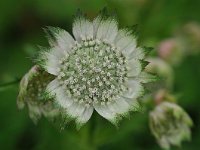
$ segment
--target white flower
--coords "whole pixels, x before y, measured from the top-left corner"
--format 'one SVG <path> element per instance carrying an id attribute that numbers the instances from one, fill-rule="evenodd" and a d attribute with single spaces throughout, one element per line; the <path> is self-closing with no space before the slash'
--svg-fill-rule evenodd
<path id="1" fill-rule="evenodd" d="M 190 140 L 191 134 L 191 129 L 190 129 L 193 124 L 192 120 L 191 119 L 187 113 L 179 106 L 173 103 L 167 102 L 162 102 L 151 112 L 149 117 L 150 121 L 150 128 L 152 133 L 155 137 L 159 144 L 163 149 L 170 149 L 171 145 L 178 146 L 180 146 L 182 141 L 186 140 Z"/>
<path id="2" fill-rule="evenodd" d="M 38 119 L 43 115 L 48 118 L 50 119 L 54 119 L 54 117 L 57 117 L 59 113 L 59 111 L 54 105 L 52 100 L 50 99 L 45 100 L 43 96 L 43 93 L 48 83 L 54 79 L 54 77 L 46 72 L 38 66 L 34 65 L 30 70 L 22 79 L 20 83 L 19 93 L 17 101 L 18 106 L 20 109 L 24 108 L 24 107 L 26 104 L 29 110 L 29 114 L 30 118 L 35 122 L 33 123 L 37 123 Z"/>
<path id="3" fill-rule="evenodd" d="M 144 48 L 137 47 L 137 43 L 136 38 L 133 32 L 127 28 L 123 29 L 118 29 L 118 22 L 112 17 L 105 17 L 104 15 L 100 15 L 93 20 L 92 22 L 86 19 L 83 15 L 79 15 L 75 20 L 73 24 L 73 31 L 74 39 L 69 33 L 64 30 L 59 28 L 49 27 L 46 30 L 49 36 L 49 42 L 51 47 L 45 51 L 43 50 L 40 54 L 38 59 L 39 64 L 49 73 L 55 75 L 56 78 L 47 86 L 47 93 L 55 97 L 55 100 L 58 105 L 65 110 L 66 115 L 74 119 L 79 126 L 87 122 L 90 118 L 94 109 L 102 116 L 114 124 L 123 116 L 124 116 L 130 111 L 134 111 L 138 110 L 139 106 L 137 99 L 143 94 L 144 90 L 142 83 L 148 82 L 154 79 L 153 76 L 143 72 L 144 66 L 144 60 L 146 52 Z"/>

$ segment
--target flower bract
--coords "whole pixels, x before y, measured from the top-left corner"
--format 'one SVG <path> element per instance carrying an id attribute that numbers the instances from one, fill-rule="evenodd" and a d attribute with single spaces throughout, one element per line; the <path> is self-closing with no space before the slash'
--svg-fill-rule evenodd
<path id="1" fill-rule="evenodd" d="M 30 118 L 35 122 L 33 123 L 37 123 L 38 119 L 43 115 L 48 118 L 51 119 L 52 119 L 57 116 L 58 116 L 59 112 L 58 108 L 55 107 L 53 102 L 52 99 L 45 99 L 43 93 L 46 88 L 46 87 L 51 80 L 53 80 L 54 77 L 46 72 L 41 68 L 38 66 L 33 66 L 30 70 L 22 79 L 20 83 L 19 95 L 17 101 L 18 106 L 20 109 L 24 108 L 25 104 L 27 106 L 29 110 L 29 114 Z"/>

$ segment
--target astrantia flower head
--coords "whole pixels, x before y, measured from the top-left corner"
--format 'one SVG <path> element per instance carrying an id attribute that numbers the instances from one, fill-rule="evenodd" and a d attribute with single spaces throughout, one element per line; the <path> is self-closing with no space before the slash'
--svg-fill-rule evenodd
<path id="1" fill-rule="evenodd" d="M 150 127 L 151 131 L 156 138 L 160 146 L 165 149 L 169 149 L 171 145 L 177 146 L 181 146 L 180 145 L 183 140 L 189 140 L 191 135 L 191 131 L 190 128 L 192 125 L 193 124 L 191 119 L 188 115 L 182 108 L 177 105 L 173 103 L 167 102 L 163 102 L 157 106 L 150 114 Z"/>
<path id="2" fill-rule="evenodd" d="M 48 27 L 46 31 L 49 37 L 50 48 L 41 51 L 37 59 L 40 65 L 49 73 L 55 76 L 55 79 L 47 87 L 46 92 L 51 96 L 55 96 L 55 102 L 64 110 L 66 115 L 74 119 L 79 126 L 87 122 L 90 118 L 94 109 L 102 116 L 114 124 L 123 116 L 124 116 L 130 111 L 137 111 L 139 107 L 138 98 L 143 94 L 144 90 L 142 83 L 148 82 L 154 79 L 154 77 L 142 71 L 146 64 L 144 60 L 147 50 L 137 46 L 137 41 L 133 31 L 127 28 L 123 29 L 118 29 L 118 24 L 115 18 L 111 16 L 105 16 L 102 14 L 97 17 L 92 21 L 88 20 L 84 15 L 80 14 L 75 19 L 73 23 L 73 34 L 74 38 L 65 30 L 58 28 Z"/>
<path id="3" fill-rule="evenodd" d="M 59 113 L 58 109 L 54 106 L 53 101 L 49 99 L 47 100 L 45 100 L 43 94 L 42 94 L 46 88 L 47 84 L 51 81 L 53 80 L 53 76 L 50 74 L 49 74 L 42 69 L 38 66 L 35 66 L 31 68 L 31 69 L 22 79 L 20 83 L 19 95 L 17 101 L 18 106 L 20 109 L 24 108 L 24 107 L 26 104 L 29 110 L 29 115 L 32 120 L 36 123 L 37 123 L 38 119 L 43 115 L 46 117 L 51 119 L 59 114 Z"/>

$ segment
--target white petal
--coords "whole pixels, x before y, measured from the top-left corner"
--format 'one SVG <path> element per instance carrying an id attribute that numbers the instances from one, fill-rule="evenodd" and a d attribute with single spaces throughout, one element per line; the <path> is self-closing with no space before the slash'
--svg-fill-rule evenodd
<path id="1" fill-rule="evenodd" d="M 104 19 L 100 16 L 98 16 L 98 17 L 94 19 L 93 23 L 94 29 L 94 35 L 95 35 L 97 39 L 104 40 L 105 40 L 109 43 L 112 44 L 118 32 L 118 25 L 117 21 L 113 18 L 109 17 L 111 18 Z"/>
<path id="2" fill-rule="evenodd" d="M 130 108 L 128 108 L 132 111 L 138 111 L 139 107 L 140 109 L 140 105 L 137 100 L 138 99 L 130 98 L 123 97 L 126 102 L 128 103 Z"/>
<path id="3" fill-rule="evenodd" d="M 130 105 L 123 99 L 125 98 L 120 97 L 120 98 L 116 100 L 112 103 L 111 103 L 108 105 L 109 109 L 117 114 L 123 115 L 127 113 L 129 111 L 130 107 Z"/>
<path id="4" fill-rule="evenodd" d="M 46 69 L 48 73 L 55 75 L 58 75 L 59 71 L 60 64 L 59 62 L 63 56 L 59 50 L 60 49 L 55 47 L 50 50 L 51 51 L 46 52 L 42 52 L 40 55 L 40 59 L 44 61 L 44 63 L 42 63 L 43 68 L 45 68 Z"/>
<path id="5" fill-rule="evenodd" d="M 63 108 L 66 114 L 67 115 L 75 119 L 77 123 L 82 124 L 87 122 L 91 116 L 93 111 L 93 107 L 89 107 L 89 108 L 83 103 L 81 104 L 77 102 L 76 102 L 71 98 L 69 97 L 62 86 L 58 86 L 59 84 L 57 80 L 55 78 L 55 80 L 51 82 L 48 86 L 48 91 L 51 91 L 51 93 L 54 93 L 56 97 L 55 99 L 57 104 L 62 108 Z"/>
<path id="6" fill-rule="evenodd" d="M 132 105 L 129 104 L 125 99 L 126 98 L 120 97 L 121 98 L 117 99 L 114 101 L 108 104 L 102 105 L 98 104 L 94 104 L 94 107 L 97 112 L 106 119 L 113 123 L 114 124 L 116 124 L 118 120 L 116 119 L 121 119 L 116 117 L 121 117 L 125 115 L 126 115 L 132 106 Z"/>
<path id="7" fill-rule="evenodd" d="M 93 38 L 93 26 L 92 22 L 91 22 L 84 17 L 82 16 L 78 17 L 77 17 L 74 22 L 73 25 L 73 34 L 76 40 L 79 41 L 80 41 L 82 37 L 86 38 L 89 37 Z"/>
<path id="8" fill-rule="evenodd" d="M 60 67 L 60 63 L 59 63 L 62 58 L 66 56 L 66 54 L 72 49 L 70 48 L 74 43 L 74 42 L 73 38 L 69 35 L 69 33 L 64 30 L 60 29 L 56 32 L 53 32 L 56 39 L 58 45 L 56 45 L 50 49 L 45 51 L 44 51 L 43 47 L 42 50 L 43 50 L 40 55 L 39 61 L 41 60 L 42 63 L 41 64 L 49 73 L 54 75 L 58 75 L 59 67 Z"/>
<path id="9" fill-rule="evenodd" d="M 61 86 L 58 80 L 56 79 L 55 79 L 49 83 L 46 88 L 46 92 L 54 95 L 57 88 Z"/>
<path id="10" fill-rule="evenodd" d="M 66 31 L 62 29 L 60 29 L 58 33 L 57 35 L 56 33 L 56 37 L 58 44 L 58 45 L 64 52 L 64 54 L 68 53 L 71 49 L 71 48 L 74 44 L 75 41 L 74 40 L 70 34 Z"/>
<path id="11" fill-rule="evenodd" d="M 140 61 L 135 59 L 130 59 L 132 60 L 128 60 L 128 77 L 132 77 L 136 76 L 140 74 L 142 70 L 142 65 Z"/>
<path id="12" fill-rule="evenodd" d="M 83 124 L 87 122 L 91 117 L 94 109 L 91 105 L 88 109 L 86 106 L 82 114 L 77 118 L 77 122 L 81 124 Z"/>
<path id="13" fill-rule="evenodd" d="M 72 118 L 76 118 L 81 116 L 83 113 L 86 107 L 85 104 L 79 104 L 78 102 L 74 102 L 70 105 L 71 106 L 66 109 L 68 115 L 72 117 Z"/>
<path id="14" fill-rule="evenodd" d="M 103 17 L 101 16 L 97 16 L 93 21 L 93 27 L 94 37 L 96 38 L 98 28 L 99 28 L 101 21 L 103 21 Z"/>
<path id="15" fill-rule="evenodd" d="M 108 105 L 107 104 L 103 105 L 99 104 L 100 103 L 96 104 L 95 102 L 94 106 L 95 110 L 103 117 L 111 122 L 115 124 L 117 120 L 116 121 L 116 116 L 117 114 L 109 109 Z"/>
<path id="16" fill-rule="evenodd" d="M 115 39 L 115 44 L 123 54 L 127 57 L 129 57 L 130 54 L 136 49 L 137 43 L 136 39 L 131 33 L 131 32 L 124 29 L 125 30 L 119 30 L 119 31 Z"/>
<path id="17" fill-rule="evenodd" d="M 66 92 L 65 92 L 63 87 L 62 87 L 57 79 L 54 79 L 53 81 L 48 84 L 46 90 L 48 94 L 56 96 L 55 97 L 55 101 L 59 106 L 63 108 L 67 108 L 72 105 L 73 101 L 69 96 L 67 96 Z"/>
<path id="18" fill-rule="evenodd" d="M 65 109 L 66 110 L 70 107 L 71 107 L 74 101 L 68 96 L 67 95 L 63 88 L 64 87 L 60 87 L 56 88 L 53 92 L 55 92 L 56 96 L 56 97 L 55 99 L 57 103 L 60 107 Z"/>
<path id="19" fill-rule="evenodd" d="M 144 91 L 144 89 L 142 85 L 138 81 L 132 80 L 128 80 L 127 83 L 128 91 L 125 92 L 125 94 L 124 92 L 122 96 L 125 97 L 129 98 L 134 99 L 138 98 L 140 95 L 141 97 L 141 95 Z"/>
<path id="20" fill-rule="evenodd" d="M 75 45 L 74 44 L 74 40 L 73 38 L 68 32 L 63 29 L 56 27 L 58 28 L 52 27 L 48 27 L 47 29 L 47 33 L 49 30 L 50 32 L 54 37 L 53 38 L 55 38 L 55 41 L 54 43 L 54 39 L 53 39 L 50 37 L 49 41 L 51 46 L 53 47 L 57 47 L 61 48 L 59 49 L 62 54 L 65 54 L 71 50 L 71 46 Z"/>
<path id="21" fill-rule="evenodd" d="M 145 58 L 145 54 L 144 50 L 140 47 L 136 48 L 129 56 L 129 59 L 136 59 L 141 60 Z"/>
<path id="22" fill-rule="evenodd" d="M 154 75 L 150 74 L 146 72 L 142 72 L 136 77 L 134 77 L 134 80 L 137 80 L 138 82 L 145 83 L 153 82 L 157 80 L 157 77 Z"/>

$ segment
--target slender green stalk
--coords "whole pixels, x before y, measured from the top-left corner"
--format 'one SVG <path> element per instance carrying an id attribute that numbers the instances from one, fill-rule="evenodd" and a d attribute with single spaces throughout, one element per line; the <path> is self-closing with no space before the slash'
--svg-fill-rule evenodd
<path id="1" fill-rule="evenodd" d="M 18 84 L 20 82 L 21 78 L 16 78 L 15 80 L 6 82 L 5 83 L 1 83 L 0 86 L 0 91 L 2 91 L 6 89 L 11 86 Z"/>

